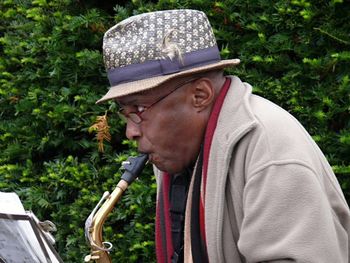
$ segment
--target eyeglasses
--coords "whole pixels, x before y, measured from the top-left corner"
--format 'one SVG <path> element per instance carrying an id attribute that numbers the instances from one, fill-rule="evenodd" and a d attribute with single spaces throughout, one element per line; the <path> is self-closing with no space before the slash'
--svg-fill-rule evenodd
<path id="1" fill-rule="evenodd" d="M 148 110 L 155 105 L 173 93 L 178 89 L 200 78 L 197 77 L 196 78 L 192 78 L 183 82 L 176 86 L 173 90 L 161 97 L 150 105 L 148 106 L 136 106 L 136 111 L 134 112 L 124 113 L 125 109 L 121 108 L 118 112 L 119 117 L 126 122 L 128 121 L 126 120 L 130 120 L 137 124 L 140 124 L 143 120 L 141 116 L 146 110 Z"/>

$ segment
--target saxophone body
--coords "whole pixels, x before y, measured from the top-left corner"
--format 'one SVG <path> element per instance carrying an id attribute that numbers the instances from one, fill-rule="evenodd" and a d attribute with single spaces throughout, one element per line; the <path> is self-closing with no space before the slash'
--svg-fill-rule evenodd
<path id="1" fill-rule="evenodd" d="M 85 257 L 85 262 L 95 261 L 97 263 L 112 263 L 109 253 L 113 247 L 110 242 L 104 242 L 102 237 L 103 225 L 106 219 L 127 188 L 138 176 L 142 171 L 148 159 L 148 155 L 143 154 L 137 157 L 129 157 L 127 161 L 122 164 L 125 170 L 121 178 L 116 187 L 111 194 L 107 190 L 103 195 L 101 199 L 86 220 L 85 225 L 85 236 L 91 248 L 90 254 Z"/>

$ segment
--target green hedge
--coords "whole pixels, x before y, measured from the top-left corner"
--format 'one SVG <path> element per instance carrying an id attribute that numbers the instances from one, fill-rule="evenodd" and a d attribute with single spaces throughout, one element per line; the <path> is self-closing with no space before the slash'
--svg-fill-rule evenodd
<path id="1" fill-rule="evenodd" d="M 84 239 L 83 229 L 84 221 L 105 190 L 112 191 L 122 172 L 119 168 L 127 156 L 136 154 L 135 144 L 125 139 L 123 125 L 115 113 L 116 105 L 111 102 L 101 106 L 95 105 L 95 101 L 106 91 L 108 84 L 102 61 L 101 49 L 103 33 L 117 22 L 131 15 L 147 11 L 178 8 L 193 8 L 205 11 L 214 27 L 223 58 L 239 57 L 243 64 L 227 73 L 235 74 L 253 85 L 256 92 L 283 106 L 301 121 L 325 153 L 338 177 L 348 201 L 350 197 L 350 26 L 348 18 L 350 3 L 342 0 L 324 1 L 291 0 L 225 1 L 143 1 L 139 0 L 110 2 L 57 0 L 3 0 L 0 4 L 0 161 L 0 191 L 14 191 L 19 194 L 26 208 L 32 210 L 42 219 L 50 219 L 58 225 L 57 248 L 65 262 L 80 262 L 89 251 Z M 121 262 L 154 262 L 154 210 L 156 186 L 149 166 L 140 178 L 132 185 L 107 221 L 104 237 L 115 245 L 111 257 Z M 99 152 L 96 131 L 92 128 L 98 117 L 107 115 L 112 141 L 104 141 L 104 152 Z"/>

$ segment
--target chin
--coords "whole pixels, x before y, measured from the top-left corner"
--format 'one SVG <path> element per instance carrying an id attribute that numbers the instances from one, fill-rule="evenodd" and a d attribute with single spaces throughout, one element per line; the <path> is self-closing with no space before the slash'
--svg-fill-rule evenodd
<path id="1" fill-rule="evenodd" d="M 162 172 L 170 174 L 174 174 L 173 170 L 163 166 L 154 164 L 156 167 L 156 168 Z"/>
<path id="2" fill-rule="evenodd" d="M 159 170 L 166 173 L 170 174 L 174 174 L 178 173 L 182 171 L 182 169 L 177 169 L 176 167 L 172 167 L 170 166 L 164 165 L 157 163 L 153 163 L 156 167 Z"/>
<path id="3" fill-rule="evenodd" d="M 169 174 L 173 174 L 172 175 L 180 173 L 184 171 L 185 169 L 186 168 L 170 167 L 158 167 L 156 164 L 156 167 L 161 171 Z"/>
<path id="4" fill-rule="evenodd" d="M 154 165 L 155 165 L 157 169 L 163 172 L 170 174 L 176 174 L 181 172 L 187 167 L 183 167 L 183 165 L 179 165 L 179 162 L 175 162 L 172 158 L 171 160 L 167 159 L 162 159 L 157 156 L 151 155 L 150 162 Z"/>

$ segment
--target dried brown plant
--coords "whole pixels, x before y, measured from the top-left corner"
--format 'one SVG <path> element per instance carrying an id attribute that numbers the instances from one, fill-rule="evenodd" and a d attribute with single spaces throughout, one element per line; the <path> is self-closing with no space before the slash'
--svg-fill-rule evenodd
<path id="1" fill-rule="evenodd" d="M 98 142 L 98 151 L 100 152 L 104 152 L 104 140 L 108 141 L 109 143 L 111 140 L 111 136 L 109 130 L 110 127 L 109 127 L 107 119 L 107 112 L 105 115 L 101 116 L 97 116 L 96 122 L 89 128 L 89 132 L 94 131 L 96 132 L 96 138 Z"/>

